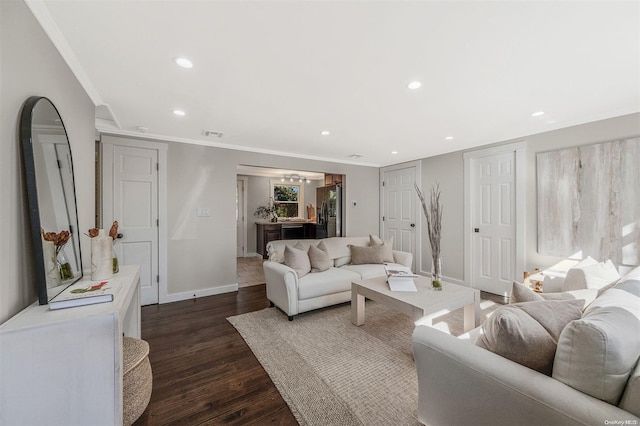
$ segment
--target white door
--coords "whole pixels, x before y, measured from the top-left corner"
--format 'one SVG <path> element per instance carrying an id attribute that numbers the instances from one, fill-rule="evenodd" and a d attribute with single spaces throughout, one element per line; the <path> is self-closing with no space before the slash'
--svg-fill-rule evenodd
<path id="1" fill-rule="evenodd" d="M 111 164 L 104 163 L 104 168 L 110 168 L 109 173 L 105 172 L 103 200 L 104 212 L 102 226 L 108 230 L 114 220 L 119 221 L 119 231 L 123 236 L 116 245 L 116 251 L 120 264 L 138 264 L 142 267 L 140 273 L 141 301 L 142 305 L 158 303 L 159 296 L 158 291 L 159 274 L 158 261 L 159 257 L 158 244 L 159 239 L 158 216 L 158 150 L 117 145 L 113 145 Z"/>
<path id="2" fill-rule="evenodd" d="M 245 257 L 245 231 L 246 227 L 245 225 L 244 202 L 244 181 L 240 179 L 237 180 L 236 197 L 236 216 L 237 238 L 237 257 Z"/>
<path id="3" fill-rule="evenodd" d="M 394 236 L 394 249 L 413 253 L 413 263 L 412 268 L 415 272 L 416 258 L 416 205 L 417 196 L 414 186 L 416 179 L 416 167 L 412 166 L 406 168 L 392 169 L 383 169 L 382 178 L 382 195 L 381 199 L 383 216 L 382 221 L 382 235 L 384 239 Z"/>
<path id="4" fill-rule="evenodd" d="M 515 151 L 484 157 L 471 160 L 471 182 L 472 209 L 471 213 L 472 239 L 472 269 L 473 287 L 481 290 L 500 295 L 509 295 L 515 277 L 516 261 L 516 221 L 515 202 L 516 198 Z"/>

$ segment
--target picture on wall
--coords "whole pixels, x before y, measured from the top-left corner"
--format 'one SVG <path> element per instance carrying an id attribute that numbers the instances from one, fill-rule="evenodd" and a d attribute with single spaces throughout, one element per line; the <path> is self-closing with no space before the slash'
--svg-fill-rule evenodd
<path id="1" fill-rule="evenodd" d="M 538 252 L 543 255 L 566 257 L 577 255 L 582 258 L 589 256 L 600 261 L 610 259 L 617 265 L 640 265 L 639 244 L 640 230 L 640 137 L 630 139 L 587 145 L 541 153 L 537 153 L 538 243 Z"/>

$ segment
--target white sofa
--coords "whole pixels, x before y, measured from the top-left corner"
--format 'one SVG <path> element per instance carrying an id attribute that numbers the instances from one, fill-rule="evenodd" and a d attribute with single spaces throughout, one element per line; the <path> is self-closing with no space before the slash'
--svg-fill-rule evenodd
<path id="1" fill-rule="evenodd" d="M 263 267 L 266 283 L 267 297 L 272 304 L 278 307 L 287 314 L 291 321 L 296 314 L 332 305 L 351 301 L 351 282 L 356 280 L 367 279 L 385 275 L 385 264 L 351 264 L 351 250 L 349 245 L 362 246 L 369 246 L 370 237 L 332 237 L 327 239 L 313 240 L 309 239 L 299 240 L 284 240 L 272 241 L 267 244 L 268 260 L 263 263 Z M 299 243 L 307 249 L 311 245 L 317 246 L 322 242 L 326 248 L 332 266 L 321 272 L 311 272 L 299 278 L 297 273 L 291 268 L 284 264 L 284 252 L 286 244 L 292 247 Z M 413 258 L 411 253 L 393 250 L 394 264 L 411 267 Z"/>
<path id="2" fill-rule="evenodd" d="M 458 338 L 426 326 L 417 326 L 413 334 L 413 346 L 419 385 L 418 417 L 421 423 L 429 425 L 589 425 L 640 424 L 640 275 L 640 268 L 636 268 L 610 288 L 603 292 L 583 310 L 582 317 L 570 322 L 561 330 L 553 364 L 553 374 L 548 376 L 475 345 L 475 341 L 481 332 L 481 327 Z"/>

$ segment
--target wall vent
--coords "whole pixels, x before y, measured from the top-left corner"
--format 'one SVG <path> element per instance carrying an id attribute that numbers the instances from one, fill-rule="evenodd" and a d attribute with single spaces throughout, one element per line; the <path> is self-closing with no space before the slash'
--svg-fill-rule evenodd
<path id="1" fill-rule="evenodd" d="M 210 137 L 217 137 L 219 138 L 223 136 L 224 134 L 224 132 L 209 130 L 203 130 L 202 134 L 205 136 Z"/>

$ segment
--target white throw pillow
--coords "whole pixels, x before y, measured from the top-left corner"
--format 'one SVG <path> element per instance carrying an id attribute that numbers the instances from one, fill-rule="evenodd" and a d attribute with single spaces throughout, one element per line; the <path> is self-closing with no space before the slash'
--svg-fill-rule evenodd
<path id="1" fill-rule="evenodd" d="M 569 291 L 583 289 L 600 289 L 613 284 L 619 280 L 620 276 L 614 264 L 609 259 L 605 262 L 599 263 L 589 257 L 568 271 L 562 289 L 564 291 Z"/>
<path id="2" fill-rule="evenodd" d="M 560 335 L 554 361 L 552 377 L 582 392 L 617 406 L 640 355 L 640 281 L 626 278 L 594 300 L 585 310 L 581 319 L 573 321 L 566 326 Z"/>

